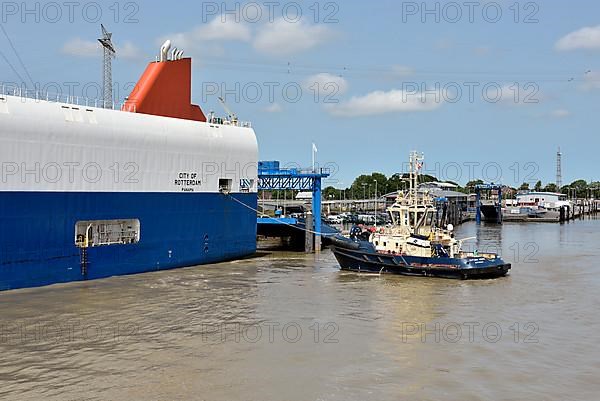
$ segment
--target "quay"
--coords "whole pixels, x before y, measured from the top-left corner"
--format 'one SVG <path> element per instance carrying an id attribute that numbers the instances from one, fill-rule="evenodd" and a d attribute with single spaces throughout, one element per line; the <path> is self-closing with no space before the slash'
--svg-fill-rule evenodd
<path id="1" fill-rule="evenodd" d="M 516 199 L 503 199 L 504 186 L 493 184 L 482 184 L 476 186 L 474 217 L 479 225 L 483 220 L 500 224 L 504 222 L 519 222 L 556 223 L 565 222 L 596 213 L 600 210 L 600 200 L 589 198 L 570 198 L 565 194 L 549 192 L 523 191 L 516 194 Z"/>
<path id="2" fill-rule="evenodd" d="M 257 236 L 267 238 L 278 238 L 288 247 L 295 250 L 303 250 L 308 253 L 314 252 L 316 247 L 316 237 L 314 227 L 314 219 L 312 212 L 308 212 L 305 218 L 299 218 L 281 217 L 277 218 L 271 217 L 259 217 L 257 221 Z M 330 245 L 330 237 L 340 233 L 337 229 L 321 221 L 320 238 L 322 246 L 326 246 Z"/>
<path id="3" fill-rule="evenodd" d="M 257 236 L 265 238 L 279 238 L 285 245 L 295 249 L 304 249 L 306 253 L 318 252 L 329 243 L 329 238 L 337 233 L 347 231 L 349 226 L 335 227 L 326 223 L 323 216 L 353 215 L 367 225 L 384 218 L 389 207 L 395 203 L 400 192 L 394 192 L 371 199 L 325 199 L 322 194 L 322 183 L 330 174 L 326 169 L 291 169 L 281 168 L 279 161 L 259 161 L 258 188 L 264 195 L 259 201 L 257 221 Z M 516 199 L 503 199 L 503 191 L 507 188 L 496 184 L 482 184 L 475 187 L 475 193 L 467 193 L 455 191 L 455 186 L 447 183 L 432 182 L 419 185 L 418 192 L 433 196 L 438 207 L 443 210 L 448 223 L 457 226 L 469 221 L 501 223 L 556 223 L 567 222 L 600 212 L 600 200 L 592 199 L 567 199 L 564 194 L 534 192 L 518 193 Z M 277 199 L 265 198 L 265 191 L 277 192 Z M 287 198 L 287 191 L 300 192 L 300 196 Z M 284 194 L 280 200 L 282 190 Z"/>

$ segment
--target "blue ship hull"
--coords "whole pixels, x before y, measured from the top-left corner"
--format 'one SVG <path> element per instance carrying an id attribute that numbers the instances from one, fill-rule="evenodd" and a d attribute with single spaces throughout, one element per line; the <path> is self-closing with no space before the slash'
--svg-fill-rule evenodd
<path id="1" fill-rule="evenodd" d="M 256 252 L 256 214 L 239 202 L 256 209 L 257 194 L 241 194 L 225 195 L 217 193 L 104 193 L 0 192 L 0 290 L 34 287 L 60 283 L 95 279 L 213 263 L 240 258 Z M 141 222 L 140 240 L 137 244 L 100 246 L 87 249 L 87 266 L 82 265 L 82 250 L 75 244 L 75 226 L 78 221 L 106 220 L 137 219 Z"/>

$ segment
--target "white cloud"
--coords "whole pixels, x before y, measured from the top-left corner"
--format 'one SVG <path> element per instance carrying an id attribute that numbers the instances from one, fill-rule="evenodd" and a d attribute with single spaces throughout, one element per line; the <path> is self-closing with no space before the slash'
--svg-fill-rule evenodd
<path id="1" fill-rule="evenodd" d="M 532 114 L 533 117 L 541 119 L 548 120 L 549 118 L 556 119 L 565 119 L 571 117 L 572 114 L 570 110 L 565 109 L 555 109 L 555 110 L 540 112 L 541 113 Z"/>
<path id="2" fill-rule="evenodd" d="M 279 113 L 283 111 L 283 107 L 279 104 L 277 103 L 273 103 L 271 104 L 265 108 L 263 110 L 268 113 Z"/>
<path id="3" fill-rule="evenodd" d="M 172 41 L 173 45 L 189 54 L 195 55 L 200 57 L 217 56 L 221 56 L 225 53 L 224 49 L 218 42 L 234 41 L 249 42 L 252 37 L 252 32 L 245 24 L 236 22 L 234 19 L 226 19 L 224 23 L 221 18 L 217 17 L 207 24 L 198 26 L 189 31 L 170 34 L 162 37 L 157 40 L 157 45 L 162 45 L 167 39 Z"/>
<path id="4" fill-rule="evenodd" d="M 300 21 L 296 23 L 287 22 L 282 18 L 261 26 L 256 37 L 253 42 L 254 48 L 260 52 L 272 55 L 291 55 L 311 49 L 329 40 L 333 37 L 333 33 L 329 28 L 322 25 L 311 25 Z"/>
<path id="5" fill-rule="evenodd" d="M 580 85 L 580 89 L 585 91 L 589 91 L 593 90 L 600 89 L 600 71 L 588 71 L 584 76 L 583 80 L 583 84 Z"/>
<path id="6" fill-rule="evenodd" d="M 74 38 L 69 41 L 62 47 L 61 52 L 66 55 L 78 57 L 98 57 L 101 53 L 101 47 L 99 42 L 90 41 L 84 40 L 80 38 Z"/>
<path id="7" fill-rule="evenodd" d="M 142 60 L 146 57 L 144 53 L 134 44 L 130 41 L 126 41 L 121 45 L 117 45 L 117 57 L 124 59 L 129 60 L 135 61 Z"/>
<path id="8" fill-rule="evenodd" d="M 551 112 L 550 115 L 555 118 L 565 118 L 570 116 L 571 115 L 570 111 L 569 111 L 565 109 L 558 109 Z"/>
<path id="9" fill-rule="evenodd" d="M 208 41 L 216 40 L 221 41 L 240 41 L 247 42 L 251 40 L 251 31 L 244 23 L 229 19 L 222 20 L 219 16 L 207 24 L 198 27 L 192 31 L 193 39 Z"/>
<path id="10" fill-rule="evenodd" d="M 178 32 L 163 36 L 156 41 L 158 46 L 168 39 L 172 41 L 173 45 L 194 55 L 206 55 L 209 49 L 219 49 L 218 53 L 225 52 L 220 42 L 233 41 L 251 43 L 254 49 L 261 53 L 273 55 L 290 55 L 311 49 L 333 38 L 334 34 L 330 28 L 322 25 L 313 25 L 300 21 L 295 23 L 286 21 L 283 17 L 273 21 L 257 24 L 256 32 L 251 28 L 250 24 L 241 19 L 238 23 L 235 18 L 228 18 L 224 20 L 219 16 L 206 24 L 200 25 L 188 31 Z"/>
<path id="11" fill-rule="evenodd" d="M 593 27 L 585 27 L 570 33 L 565 36 L 558 41 L 555 46 L 558 51 L 567 51 L 580 49 L 591 50 L 600 50 L 600 25 Z"/>
<path id="12" fill-rule="evenodd" d="M 76 57 L 91 58 L 97 58 L 102 56 L 102 49 L 100 43 L 96 41 L 89 41 L 78 38 L 74 38 L 66 43 L 61 50 L 63 54 Z M 125 41 L 122 45 L 116 44 L 117 57 L 127 60 L 139 60 L 145 58 L 143 53 L 132 41 Z"/>
<path id="13" fill-rule="evenodd" d="M 320 73 L 309 77 L 302 83 L 305 89 L 313 92 L 316 90 L 315 85 L 318 85 L 320 96 L 325 96 L 332 95 L 330 96 L 340 95 L 346 93 L 349 87 L 347 80 L 342 77 L 327 73 Z"/>
<path id="14" fill-rule="evenodd" d="M 182 32 L 171 35 L 159 41 L 162 43 L 167 39 L 171 39 L 175 45 L 181 48 L 192 48 L 199 42 L 222 41 L 232 41 L 249 42 L 252 37 L 252 34 L 247 26 L 240 22 L 230 19 L 223 21 L 218 17 L 207 24 L 198 26 L 188 32 Z"/>
<path id="15" fill-rule="evenodd" d="M 426 112 L 435 110 L 440 107 L 443 102 L 443 96 L 437 96 L 432 93 L 420 93 L 408 92 L 401 90 L 393 90 L 389 91 L 378 91 L 372 92 L 364 96 L 359 96 L 353 97 L 349 100 L 336 105 L 329 105 L 326 110 L 331 114 L 338 117 L 353 117 L 370 116 L 391 113 L 420 112 Z"/>
<path id="16" fill-rule="evenodd" d="M 401 65 L 393 65 L 391 69 L 391 74 L 396 77 L 405 77 L 414 74 L 414 72 L 413 68 L 407 66 Z"/>

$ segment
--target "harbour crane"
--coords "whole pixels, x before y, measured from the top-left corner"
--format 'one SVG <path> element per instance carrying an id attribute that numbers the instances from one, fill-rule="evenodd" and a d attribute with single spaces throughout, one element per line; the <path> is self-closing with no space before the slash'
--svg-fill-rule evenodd
<path id="1" fill-rule="evenodd" d="M 225 111 L 228 115 L 228 119 L 230 120 L 233 125 L 237 125 L 238 121 L 237 115 L 230 109 L 223 97 L 218 98 L 223 107 Z"/>

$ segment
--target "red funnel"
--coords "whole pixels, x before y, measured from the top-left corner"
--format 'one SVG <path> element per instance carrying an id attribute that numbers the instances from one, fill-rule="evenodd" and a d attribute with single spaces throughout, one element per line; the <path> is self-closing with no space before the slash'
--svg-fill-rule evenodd
<path id="1" fill-rule="evenodd" d="M 199 106 L 191 104 L 191 58 L 178 60 L 152 63 L 149 65 L 125 103 L 122 109 L 124 111 L 205 122 L 206 118 Z"/>

